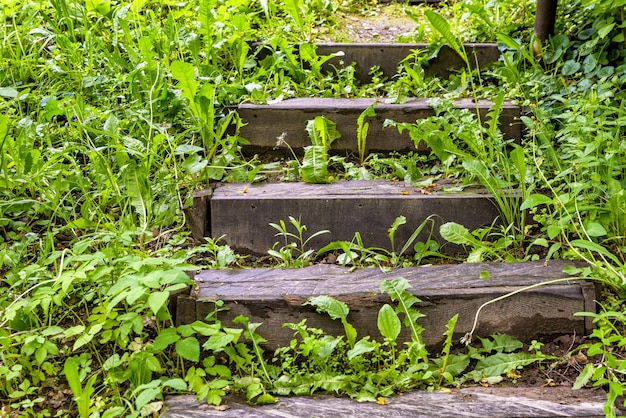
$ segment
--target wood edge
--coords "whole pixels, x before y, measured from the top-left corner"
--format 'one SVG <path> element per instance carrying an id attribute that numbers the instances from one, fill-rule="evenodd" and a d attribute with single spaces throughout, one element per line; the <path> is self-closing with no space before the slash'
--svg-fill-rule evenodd
<path id="1" fill-rule="evenodd" d="M 196 305 L 198 302 L 195 297 L 188 294 L 181 294 L 176 299 L 176 307 L 175 322 L 176 326 L 194 323 L 197 320 Z"/>
<path id="2" fill-rule="evenodd" d="M 194 191 L 192 199 L 193 199 L 191 208 L 187 207 L 183 208 L 185 216 L 191 230 L 192 237 L 198 242 L 203 242 L 206 237 L 211 235 L 210 226 L 207 221 L 210 218 L 209 213 L 210 207 L 209 202 L 213 195 L 214 185 L 211 188 Z"/>

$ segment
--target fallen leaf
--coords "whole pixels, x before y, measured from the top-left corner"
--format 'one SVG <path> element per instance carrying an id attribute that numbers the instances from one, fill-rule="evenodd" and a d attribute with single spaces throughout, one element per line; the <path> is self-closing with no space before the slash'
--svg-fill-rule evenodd
<path id="1" fill-rule="evenodd" d="M 521 373 L 516 370 L 508 370 L 506 374 L 507 378 L 512 379 L 514 380 L 519 379 L 522 377 Z"/>
<path id="2" fill-rule="evenodd" d="M 221 405 L 213 406 L 213 409 L 219 411 L 225 411 L 229 409 L 229 406 L 225 404 Z"/>
<path id="3" fill-rule="evenodd" d="M 380 405 L 386 405 L 386 401 L 384 397 L 378 397 L 376 403 Z"/>

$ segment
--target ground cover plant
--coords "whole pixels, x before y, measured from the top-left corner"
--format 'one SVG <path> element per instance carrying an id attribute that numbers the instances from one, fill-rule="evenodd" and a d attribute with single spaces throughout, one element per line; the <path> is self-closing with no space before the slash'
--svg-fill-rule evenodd
<path id="1" fill-rule="evenodd" d="M 411 182 L 453 177 L 463 185 L 479 182 L 495 194 L 505 225 L 471 232 L 449 223 L 441 232 L 445 239 L 468 247 L 471 260 L 584 259 L 590 265 L 571 273 L 602 282 L 605 294 L 593 319 L 598 326 L 583 347 L 572 347 L 571 355 L 582 352 L 590 359 L 573 386 L 598 385 L 608 390 L 606 414 L 623 395 L 625 385 L 624 340 L 626 281 L 626 143 L 624 139 L 625 27 L 622 4 L 613 0 L 581 0 L 560 5 L 556 34 L 536 56 L 531 32 L 534 2 L 466 0 L 447 4 L 396 9 L 418 24 L 414 30 L 401 36 L 401 41 L 432 43 L 431 49 L 402 63 L 395 78 L 387 80 L 375 72 L 372 83 L 357 82 L 350 66 L 328 75 L 314 46 L 316 38 L 347 36 L 332 33 L 337 18 L 380 13 L 381 6 L 369 1 L 295 0 L 290 1 L 212 0 L 189 1 L 58 0 L 25 2 L 7 0 L 0 4 L 0 354 L 0 402 L 3 416 L 143 416 L 162 410 L 164 394 L 190 392 L 217 405 L 226 393 L 243 393 L 251 402 L 270 403 L 275 395 L 325 390 L 371 401 L 414 387 L 435 388 L 475 381 L 490 383 L 515 375 L 518 365 L 553 361 L 534 344 L 532 352 L 522 352 L 519 342 L 505 336 L 485 337 L 459 354 L 450 351 L 454 317 L 448 325 L 446 344 L 440 356 L 425 352 L 415 321 L 420 309 L 401 279 L 384 283 L 382 290 L 394 301 L 379 311 L 380 342 L 357 336 L 346 319 L 348 307 L 326 297 L 308 302 L 344 325 L 345 336 L 330 336 L 303 323 L 291 324 L 295 343 L 275 353 L 262 353 L 258 325 L 240 317 L 238 329 L 220 323 L 216 312 L 203 322 L 174 327 L 168 299 L 191 284 L 188 273 L 200 268 L 231 268 L 247 261 L 213 237 L 201 245 L 192 241 L 181 209 L 190 203 L 191 192 L 212 180 L 253 182 L 276 170 L 295 179 L 394 178 Z M 432 147 L 433 155 L 343 157 L 328 155 L 332 121 L 311 122 L 312 144 L 308 156 L 281 164 L 241 155 L 240 118 L 227 107 L 244 101 L 265 102 L 299 96 L 344 97 L 386 96 L 398 102 L 411 95 L 437 97 L 441 113 L 425 121 L 401 126 Z M 498 97 L 496 90 L 530 109 L 521 119 L 528 133 L 520 145 L 506 144 L 494 124 L 483 127 L 472 113 L 454 113 L 446 103 L 456 97 Z M 423 79 L 422 60 L 445 43 L 499 41 L 502 61 L 484 71 L 462 70 L 445 79 Z M 347 263 L 388 267 L 430 261 L 439 254 L 437 243 L 413 243 L 425 257 L 403 257 L 406 247 L 389 253 L 337 242 L 332 249 Z M 272 264 L 306 265 L 317 256 L 304 246 L 309 235 L 296 218 L 275 223 L 281 242 L 274 250 Z M 410 327 L 411 344 L 401 348 L 396 341 L 399 328 Z M 366 114 L 360 121 L 360 143 L 366 146 Z M 522 190 L 520 202 L 504 191 Z M 453 122 L 469 129 L 450 129 Z"/>

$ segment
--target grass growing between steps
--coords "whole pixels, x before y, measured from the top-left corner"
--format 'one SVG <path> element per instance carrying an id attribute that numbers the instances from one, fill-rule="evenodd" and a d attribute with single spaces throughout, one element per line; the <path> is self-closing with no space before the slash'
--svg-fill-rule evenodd
<path id="1" fill-rule="evenodd" d="M 624 137 L 624 85 L 626 78 L 623 7 L 609 0 L 579 1 L 560 5 L 557 32 L 537 58 L 531 50 L 532 1 L 489 2 L 470 0 L 435 6 L 460 41 L 500 41 L 502 61 L 481 72 L 458 71 L 448 79 L 424 79 L 422 61 L 445 41 L 423 18 L 427 6 L 407 9 L 407 15 L 418 24 L 414 32 L 402 35 L 403 42 L 433 42 L 428 52 L 407 59 L 389 81 L 375 71 L 372 83 L 356 82 L 351 65 L 328 75 L 313 45 L 319 34 L 328 33 L 339 13 L 377 13 L 378 7 L 362 1 L 308 0 L 279 1 L 203 0 L 186 2 L 109 0 L 80 2 L 60 0 L 26 2 L 7 0 L 0 5 L 0 383 L 0 416 L 145 416 L 162 410 L 164 394 L 193 392 L 216 404 L 227 391 L 242 391 L 254 402 L 270 401 L 272 394 L 323 389 L 370 399 L 412 387 L 461 384 L 491 366 L 481 358 L 520 355 L 518 343 L 506 337 L 489 337 L 463 355 L 445 352 L 436 360 L 421 353 L 416 331 L 413 350 L 393 344 L 399 322 L 416 304 L 391 305 L 379 314 L 383 343 L 348 335 L 338 340 L 298 323 L 291 326 L 308 341 L 276 355 L 276 362 L 292 368 L 285 380 L 255 345 L 242 345 L 242 337 L 258 343 L 254 325 L 241 318 L 241 328 L 226 328 L 212 319 L 175 328 L 167 299 L 191 285 L 187 273 L 200 268 L 232 268 L 242 257 L 212 238 L 202 245 L 190 240 L 182 208 L 190 204 L 192 192 L 211 181 L 248 182 L 279 166 L 241 155 L 240 119 L 226 107 L 246 101 L 264 102 L 292 97 L 352 97 L 385 96 L 400 102 L 407 96 L 426 95 L 444 100 L 464 96 L 487 97 L 498 91 L 530 109 L 521 121 L 529 132 L 519 145 L 493 145 L 496 129 L 481 146 L 459 125 L 476 126 L 448 109 L 426 123 L 432 125 L 422 139 L 443 144 L 434 155 L 328 157 L 342 178 L 394 177 L 414 183 L 426 175 L 459 178 L 463 184 L 483 177 L 494 189 L 523 188 L 525 195 L 503 228 L 449 234 L 483 259 L 584 259 L 590 265 L 574 273 L 606 285 L 599 312 L 592 317 L 598 326 L 584 347 L 573 347 L 571 354 L 585 353 L 589 358 L 574 386 L 597 385 L 608 389 L 607 416 L 625 388 L 624 341 L 626 280 L 626 151 Z M 260 40 L 272 53 L 262 58 L 252 45 Z M 324 380 L 330 366 L 340 378 Z M 408 129 L 418 132 L 425 127 L 417 123 Z M 537 352 L 528 361 L 544 360 Z M 474 371 L 461 367 L 468 360 Z"/>

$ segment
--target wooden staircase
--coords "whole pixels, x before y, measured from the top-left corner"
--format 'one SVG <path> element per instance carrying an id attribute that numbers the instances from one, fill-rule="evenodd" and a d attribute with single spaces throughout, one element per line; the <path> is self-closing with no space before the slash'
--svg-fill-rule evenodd
<path id="1" fill-rule="evenodd" d="M 379 283 L 386 278 L 405 277 L 412 285 L 414 294 L 422 300 L 424 339 L 429 347 L 436 348 L 442 341 L 446 320 L 460 312 L 455 339 L 471 329 L 474 314 L 482 303 L 512 291 L 548 280 L 568 277 L 563 271 L 568 262 L 552 261 L 525 263 L 492 263 L 428 266 L 393 270 L 384 273 L 377 269 L 349 270 L 337 265 L 315 265 L 298 270 L 268 269 L 202 271 L 195 276 L 197 287 L 189 294 L 178 296 L 176 315 L 178 325 L 203 319 L 213 308 L 211 301 L 222 300 L 231 310 L 219 314 L 226 324 L 239 314 L 249 316 L 251 321 L 264 323 L 256 330 L 268 339 L 267 348 L 286 346 L 294 333 L 281 325 L 307 319 L 307 324 L 341 335 L 340 324 L 316 313 L 314 307 L 302 305 L 309 297 L 324 294 L 333 296 L 347 303 L 351 310 L 349 319 L 360 334 L 379 338 L 375 318 L 381 306 L 390 300 L 379 292 Z M 467 190 L 461 193 L 438 191 L 432 193 L 410 183 L 383 181 L 345 181 L 324 185 L 299 183 L 219 184 L 196 193 L 188 217 L 195 238 L 224 236 L 222 242 L 242 252 L 263 254 L 279 240 L 269 225 L 292 216 L 307 226 L 310 233 L 325 229 L 331 231 L 310 242 L 316 250 L 332 241 L 349 240 L 359 231 L 367 246 L 389 248 L 388 229 L 397 216 L 405 215 L 408 221 L 396 234 L 396 241 L 402 244 L 428 215 L 437 214 L 439 223 L 453 221 L 472 229 L 490 225 L 499 218 L 488 194 L 480 190 Z M 382 416 L 602 416 L 602 395 L 592 394 L 584 401 L 571 399 L 562 404 L 542 404 L 527 393 L 508 395 L 477 393 L 465 388 L 452 394 L 410 394 L 389 402 L 399 405 L 397 411 L 375 405 L 357 406 L 349 401 L 323 397 L 282 400 L 275 406 L 252 408 L 234 398 L 230 400 L 230 410 L 218 412 L 188 399 L 176 398 L 168 400 L 166 416 L 213 417 Z M 246 125 L 239 134 L 251 143 L 243 151 L 254 152 L 276 149 L 278 137 L 284 137 L 291 148 L 300 149 L 311 144 L 304 130 L 307 120 L 323 114 L 336 123 L 343 137 L 332 145 L 334 150 L 356 152 L 356 119 L 373 101 L 377 100 L 376 119 L 371 121 L 367 141 L 368 151 L 418 151 L 410 139 L 382 126 L 384 119 L 410 122 L 434 114 L 425 98 L 413 98 L 402 104 L 389 104 L 383 99 L 322 99 L 306 98 L 265 105 L 241 104 L 237 110 Z M 506 333 L 526 341 L 564 334 L 588 335 L 592 326 L 589 319 L 572 316 L 578 311 L 595 311 L 596 290 L 593 284 L 573 280 L 524 292 L 490 306 L 482 312 L 477 334 Z M 385 71 L 395 71 L 398 62 L 415 46 L 370 44 L 329 44 L 318 46 L 318 54 L 329 54 L 343 49 L 345 62 L 356 62 L 360 77 L 366 78 L 370 67 L 377 65 Z M 499 121 L 506 138 L 519 140 L 522 136 L 519 106 L 507 102 Z M 443 49 L 439 59 L 429 69 L 430 74 L 447 74 L 450 68 L 459 66 L 459 60 L 450 49 Z M 496 45 L 466 45 L 467 50 L 477 54 L 480 66 L 499 59 Z M 491 101 L 458 100 L 456 106 L 486 113 Z M 449 253 L 463 249 L 448 246 Z M 455 409 L 438 409 L 445 404 Z"/>

